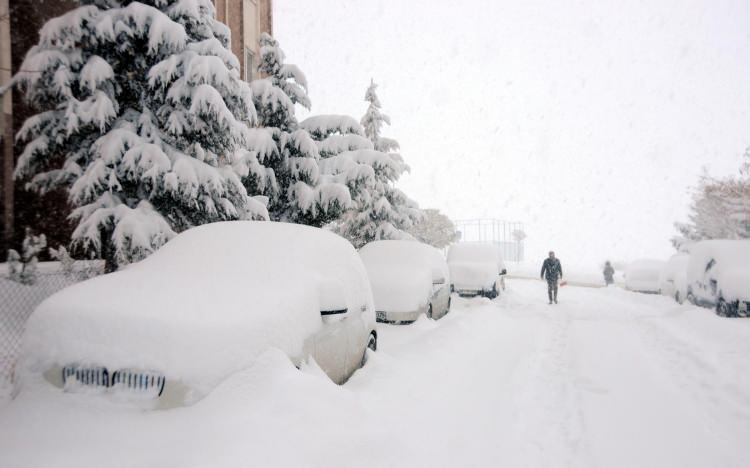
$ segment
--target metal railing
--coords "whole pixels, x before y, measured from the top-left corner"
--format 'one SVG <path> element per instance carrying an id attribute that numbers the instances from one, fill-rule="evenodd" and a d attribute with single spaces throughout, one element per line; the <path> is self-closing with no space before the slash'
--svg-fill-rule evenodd
<path id="1" fill-rule="evenodd" d="M 500 249 L 506 261 L 521 262 L 524 258 L 524 248 L 523 240 L 525 237 L 524 225 L 520 222 L 500 220 L 498 219 L 472 219 L 454 220 L 455 228 L 460 234 L 460 242 L 491 242 L 496 244 Z"/>
<path id="2" fill-rule="evenodd" d="M 9 279 L 7 275 L 0 271 L 0 401 L 8 398 L 12 389 L 15 365 L 21 351 L 23 335 L 27 320 L 37 306 L 47 298 L 58 291 L 101 272 L 102 266 L 96 263 L 65 272 L 55 267 L 41 269 L 36 274 L 33 284 L 25 284 Z"/>

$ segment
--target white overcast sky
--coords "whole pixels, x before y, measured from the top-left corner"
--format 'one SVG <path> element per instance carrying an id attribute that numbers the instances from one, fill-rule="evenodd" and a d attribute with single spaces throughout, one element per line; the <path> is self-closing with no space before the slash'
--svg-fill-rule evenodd
<path id="1" fill-rule="evenodd" d="M 484 217 L 523 221 L 527 227 L 527 255 L 535 260 L 552 248 L 569 263 L 596 267 L 604 258 L 630 260 L 641 257 L 667 258 L 672 252 L 668 240 L 674 233 L 672 223 L 685 217 L 688 192 L 704 165 L 715 175 L 736 174 L 745 148 L 750 145 L 750 1 L 646 0 L 642 1 L 366 0 L 274 0 L 274 31 L 290 63 L 297 63 L 307 75 L 314 114 L 340 113 L 361 117 L 365 110 L 364 93 L 371 76 L 379 85 L 379 97 L 393 124 L 383 134 L 397 139 L 412 172 L 398 183 L 420 206 L 438 208 L 454 219 Z"/>

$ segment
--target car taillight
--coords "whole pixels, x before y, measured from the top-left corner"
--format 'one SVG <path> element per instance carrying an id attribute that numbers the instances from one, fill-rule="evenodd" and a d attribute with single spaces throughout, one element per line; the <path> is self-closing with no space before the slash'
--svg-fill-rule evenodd
<path id="1" fill-rule="evenodd" d="M 103 392 L 107 391 L 132 394 L 149 398 L 159 398 L 164 391 L 166 380 L 165 376 L 155 372 L 126 369 L 121 369 L 111 373 L 103 366 L 84 367 L 76 365 L 67 365 L 62 368 L 62 388 L 67 391 L 79 391 L 83 390 Z"/>
<path id="2" fill-rule="evenodd" d="M 142 395 L 148 397 L 159 397 L 163 393 L 166 381 L 165 377 L 157 373 L 127 370 L 118 370 L 112 376 L 111 385 L 113 389 L 126 391 Z"/>
<path id="3" fill-rule="evenodd" d="M 63 388 L 67 391 L 73 391 L 82 388 L 103 391 L 109 387 L 109 374 L 106 368 L 102 367 L 82 367 L 74 365 L 69 365 L 62 368 Z"/>

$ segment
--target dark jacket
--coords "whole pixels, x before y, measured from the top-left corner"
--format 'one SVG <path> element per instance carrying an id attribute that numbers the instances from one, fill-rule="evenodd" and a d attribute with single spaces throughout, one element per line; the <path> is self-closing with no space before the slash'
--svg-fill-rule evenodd
<path id="1" fill-rule="evenodd" d="M 613 282 L 614 268 L 610 265 L 606 265 L 603 272 L 605 279 L 606 282 L 609 283 Z"/>
<path id="2" fill-rule="evenodd" d="M 542 267 L 541 274 L 542 277 L 546 277 L 547 281 L 556 281 L 560 277 L 562 277 L 563 273 L 560 261 L 556 258 L 548 258 L 544 260 Z"/>

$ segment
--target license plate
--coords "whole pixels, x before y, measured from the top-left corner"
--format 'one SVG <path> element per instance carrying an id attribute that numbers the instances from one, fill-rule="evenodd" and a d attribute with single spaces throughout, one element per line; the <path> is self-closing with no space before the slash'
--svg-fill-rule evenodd
<path id="1" fill-rule="evenodd" d="M 376 319 L 379 321 L 386 321 L 386 313 L 383 311 L 377 311 L 376 314 Z"/>

